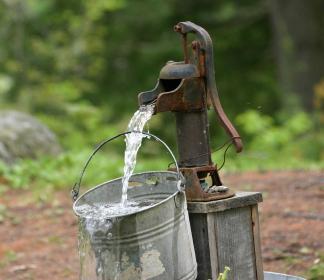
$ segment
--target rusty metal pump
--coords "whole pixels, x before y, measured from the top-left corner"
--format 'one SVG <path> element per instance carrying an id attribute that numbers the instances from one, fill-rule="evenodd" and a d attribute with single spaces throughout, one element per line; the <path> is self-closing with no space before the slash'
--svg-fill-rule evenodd
<path id="1" fill-rule="evenodd" d="M 220 123 L 230 137 L 235 147 L 237 152 L 241 152 L 243 147 L 241 139 L 237 131 L 227 117 L 220 102 L 216 85 L 214 70 L 213 49 L 212 41 L 206 30 L 190 21 L 178 23 L 173 29 L 182 35 L 184 56 L 184 61 L 178 62 L 169 61 L 161 70 L 157 84 L 153 90 L 140 93 L 138 97 L 140 105 L 146 104 L 155 103 L 155 113 L 165 112 L 170 111 L 175 113 L 177 132 L 177 141 L 179 156 L 179 165 L 183 174 L 186 179 L 186 193 L 188 201 L 210 201 L 229 197 L 235 195 L 230 189 L 223 187 L 216 167 L 211 160 L 211 152 L 209 142 L 209 125 L 207 115 L 207 111 L 212 105 L 217 115 Z M 196 37 L 194 41 L 188 43 L 188 33 L 193 33 Z M 211 179 L 211 185 L 207 183 L 206 179 L 209 175 Z"/>

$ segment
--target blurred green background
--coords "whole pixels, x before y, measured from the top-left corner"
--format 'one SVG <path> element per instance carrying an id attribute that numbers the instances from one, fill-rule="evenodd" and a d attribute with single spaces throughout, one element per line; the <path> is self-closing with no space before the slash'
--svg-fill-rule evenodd
<path id="1" fill-rule="evenodd" d="M 22 159 L 10 166 L 1 163 L 0 171 L 7 185 L 17 188 L 41 187 L 40 195 L 44 195 L 44 189 L 70 187 L 76 179 L 84 162 L 91 151 L 101 140 L 126 130 L 128 121 L 137 108 L 137 93 L 154 88 L 161 67 L 169 60 L 182 60 L 181 41 L 179 35 L 173 32 L 173 25 L 180 21 L 190 20 L 204 27 L 213 38 L 216 79 L 223 107 L 240 132 L 245 145 L 244 152 L 238 155 L 230 149 L 223 172 L 277 169 L 307 169 L 324 168 L 324 136 L 322 128 L 324 120 L 324 32 L 323 1 L 319 1 L 203 0 L 199 1 L 157 0 L 132 1 L 128 0 L 98 0 L 94 1 L 78 0 L 0 0 L 0 91 L 1 109 L 13 109 L 29 113 L 50 127 L 56 134 L 65 152 L 55 157 L 42 157 L 38 159 Z M 102 151 L 92 165 L 86 178 L 86 183 L 91 185 L 122 174 L 124 144 L 121 138 Z M 170 159 L 158 144 L 145 141 L 136 170 L 166 169 Z M 171 113 L 164 113 L 153 117 L 149 125 L 150 131 L 165 140 L 176 153 L 174 118 Z M 228 140 L 217 122 L 214 112 L 210 111 L 211 140 L 213 151 Z M 223 150 L 213 154 L 215 163 L 222 164 Z"/>

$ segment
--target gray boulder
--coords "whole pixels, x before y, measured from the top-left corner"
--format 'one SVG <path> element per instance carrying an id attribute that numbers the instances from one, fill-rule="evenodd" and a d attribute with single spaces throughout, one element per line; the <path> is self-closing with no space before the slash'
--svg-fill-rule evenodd
<path id="1" fill-rule="evenodd" d="M 50 131 L 47 127 L 34 118 L 24 113 L 13 111 L 0 111 L 0 159 L 7 163 L 11 163 L 20 158 L 35 158 L 41 155 L 57 155 L 62 151 L 54 133 Z"/>

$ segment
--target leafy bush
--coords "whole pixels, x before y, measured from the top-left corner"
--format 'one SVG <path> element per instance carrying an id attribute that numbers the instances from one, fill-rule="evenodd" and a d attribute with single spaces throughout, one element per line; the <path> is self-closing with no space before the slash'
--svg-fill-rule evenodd
<path id="1" fill-rule="evenodd" d="M 316 125 L 311 116 L 303 112 L 299 112 L 291 116 L 287 117 L 284 121 L 280 122 L 274 118 L 267 115 L 263 115 L 259 112 L 254 110 L 249 110 L 237 116 L 236 121 L 240 129 L 245 147 L 243 152 L 239 155 L 235 154 L 232 150 L 228 152 L 228 165 L 226 165 L 226 170 L 242 170 L 289 169 L 293 169 L 300 168 L 304 169 L 323 168 L 324 150 L 324 133 L 317 129 Z M 219 163 L 223 161 L 221 152 L 218 152 L 213 155 L 216 162 Z"/>
<path id="2" fill-rule="evenodd" d="M 45 195 L 50 195 L 52 191 L 64 188 L 64 189 L 71 188 L 77 180 L 86 161 L 93 149 L 85 147 L 75 147 L 75 149 L 57 156 L 56 158 L 44 157 L 37 160 L 27 159 L 21 160 L 14 165 L 10 166 L 0 162 L 0 175 L 4 180 L 4 184 L 16 189 L 31 189 L 42 199 L 46 199 Z M 122 141 L 117 142 L 121 151 L 117 150 L 112 147 L 108 147 L 102 151 L 97 153 L 89 165 L 82 182 L 82 192 L 88 188 L 109 180 L 122 176 L 123 172 L 123 148 Z M 170 159 L 159 155 L 159 149 L 152 149 L 152 144 L 148 142 L 144 141 L 144 146 L 139 155 L 135 172 L 140 172 L 156 170 L 166 170 Z"/>

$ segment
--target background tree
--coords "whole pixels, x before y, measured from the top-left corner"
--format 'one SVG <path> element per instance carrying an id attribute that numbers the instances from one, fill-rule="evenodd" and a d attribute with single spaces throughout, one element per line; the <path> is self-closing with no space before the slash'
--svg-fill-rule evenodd
<path id="1" fill-rule="evenodd" d="M 270 9 L 274 36 L 276 61 L 278 66 L 279 80 L 281 87 L 284 92 L 282 102 L 290 106 L 293 97 L 297 98 L 303 108 L 308 111 L 314 110 L 314 89 L 324 76 L 324 28 L 324 19 L 323 15 L 324 7 L 324 2 L 320 0 L 309 1 L 297 0 L 296 1 L 290 0 L 284 1 L 273 0 L 268 1 Z"/>

